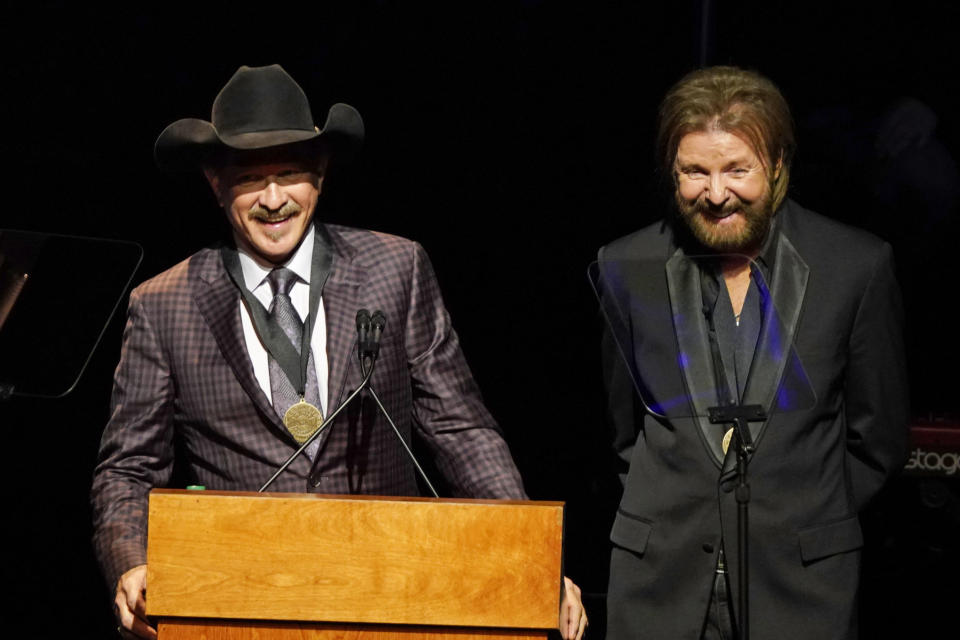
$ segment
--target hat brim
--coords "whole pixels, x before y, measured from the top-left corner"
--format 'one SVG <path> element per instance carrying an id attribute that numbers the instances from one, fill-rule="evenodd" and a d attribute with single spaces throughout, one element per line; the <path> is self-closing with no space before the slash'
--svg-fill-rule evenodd
<path id="1" fill-rule="evenodd" d="M 361 147 L 364 136 L 364 125 L 361 116 L 352 106 L 338 102 L 329 109 L 326 121 L 322 129 L 306 130 L 278 130 L 249 132 L 227 136 L 219 134 L 211 122 L 192 118 L 178 120 L 165 128 L 156 141 L 154 149 L 155 162 L 162 169 L 172 171 L 195 170 L 212 163 L 226 151 L 240 152 L 271 149 L 290 144 L 328 146 L 339 160 L 352 158 Z"/>

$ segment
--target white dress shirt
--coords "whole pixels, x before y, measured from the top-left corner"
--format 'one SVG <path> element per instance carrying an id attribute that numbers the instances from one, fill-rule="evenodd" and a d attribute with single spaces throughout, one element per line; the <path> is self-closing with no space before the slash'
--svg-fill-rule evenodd
<path id="1" fill-rule="evenodd" d="M 309 310 L 310 281 L 315 230 L 311 224 L 306 236 L 289 260 L 282 265 L 295 273 L 299 278 L 290 291 L 291 300 L 302 321 L 306 320 Z M 253 366 L 255 377 L 268 399 L 272 399 L 268 355 L 256 332 L 248 310 L 241 299 L 240 303 L 242 324 L 247 352 Z M 328 389 L 328 362 L 326 348 L 325 314 L 321 298 L 311 338 L 311 344 L 319 389 L 320 411 L 326 416 Z M 266 277 L 274 267 L 264 267 L 257 263 L 243 248 L 239 248 L 239 257 L 245 285 L 263 305 L 268 310 L 274 296 Z"/>

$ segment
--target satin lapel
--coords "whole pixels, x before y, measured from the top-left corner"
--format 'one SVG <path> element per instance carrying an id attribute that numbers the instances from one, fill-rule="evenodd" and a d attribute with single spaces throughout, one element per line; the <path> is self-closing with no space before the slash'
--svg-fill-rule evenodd
<path id="1" fill-rule="evenodd" d="M 773 413 L 799 409 L 791 404 L 806 396 L 804 386 L 807 380 L 799 364 L 793 345 L 809 275 L 809 268 L 787 237 L 780 232 L 770 288 L 757 281 L 763 300 L 763 323 L 744 393 L 743 404 L 756 404 L 766 408 L 767 421 L 748 423 L 756 452 L 762 435 Z M 724 460 L 724 472 L 733 471 L 736 462 L 732 447 L 729 454 Z M 785 379 L 785 368 L 790 379 Z"/>
<path id="2" fill-rule="evenodd" d="M 679 249 L 666 263 L 666 271 L 674 328 L 679 351 L 679 359 L 690 402 L 690 411 L 699 430 L 705 447 L 709 452 L 716 465 L 720 467 L 723 455 L 718 438 L 710 437 L 711 432 L 719 428 L 715 425 L 711 425 L 707 417 L 708 408 L 717 404 L 716 389 L 708 332 L 709 328 L 702 310 L 702 299 L 699 268 L 695 262 L 689 259 Z"/>
<path id="3" fill-rule="evenodd" d="M 326 339 L 329 370 L 328 401 L 328 415 L 336 408 L 344 397 L 348 371 L 353 367 L 358 367 L 356 355 L 356 313 L 361 306 L 361 292 L 369 275 L 362 265 L 355 265 L 348 256 L 338 253 L 333 258 L 331 273 L 323 290 L 323 303 L 326 322 Z M 337 428 L 335 423 L 320 436 L 320 449 L 322 449 L 332 428 Z"/>
<path id="4" fill-rule="evenodd" d="M 199 275 L 200 283 L 193 296 L 201 314 L 211 330 L 224 357 L 236 376 L 238 381 L 262 414 L 269 417 L 277 432 L 282 434 L 289 439 L 291 443 L 295 442 L 274 411 L 271 401 L 263 392 L 254 375 L 252 366 L 247 353 L 239 311 L 240 296 L 221 264 L 218 251 L 207 256 L 207 261 Z"/>

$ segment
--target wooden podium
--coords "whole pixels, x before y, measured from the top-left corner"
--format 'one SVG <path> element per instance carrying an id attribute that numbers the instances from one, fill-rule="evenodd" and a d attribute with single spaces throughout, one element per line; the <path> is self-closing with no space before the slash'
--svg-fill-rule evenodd
<path id="1" fill-rule="evenodd" d="M 557 629 L 562 580 L 563 503 L 193 491 L 155 490 L 150 493 L 148 550 L 147 613 L 157 619 L 160 640 L 198 639 L 217 640 L 384 640 L 417 638 L 469 640 L 475 638 L 546 638 L 548 629 Z"/>

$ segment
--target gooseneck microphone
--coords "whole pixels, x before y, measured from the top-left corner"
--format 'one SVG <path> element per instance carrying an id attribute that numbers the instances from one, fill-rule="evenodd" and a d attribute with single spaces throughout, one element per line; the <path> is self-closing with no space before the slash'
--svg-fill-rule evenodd
<path id="1" fill-rule="evenodd" d="M 359 354 L 361 370 L 366 380 L 371 374 L 379 352 L 380 342 L 386 322 L 386 318 L 382 311 L 376 310 L 369 318 L 369 343 L 365 351 L 362 347 Z M 367 390 L 370 396 L 374 401 L 397 437 L 414 466 L 434 497 L 440 497 L 406 441 L 379 398 L 373 387 L 368 385 Z M 358 328 L 360 325 L 360 318 L 358 312 Z"/>
<path id="2" fill-rule="evenodd" d="M 382 311 L 376 310 L 371 317 L 371 335 L 370 335 L 374 357 L 378 354 L 382 333 L 385 327 L 386 319 Z"/>
<path id="3" fill-rule="evenodd" d="M 378 317 L 376 322 L 367 309 L 361 309 L 357 312 L 356 323 L 358 334 L 358 356 L 360 360 L 361 370 L 365 375 L 367 369 L 373 366 L 373 362 L 376 358 L 379 351 L 379 341 L 385 321 L 385 317 L 381 311 L 374 312 L 374 317 Z"/>
<path id="4" fill-rule="evenodd" d="M 370 312 L 366 309 L 358 309 L 356 316 L 356 325 L 358 336 L 358 350 L 361 355 L 364 353 L 365 346 L 368 342 L 371 325 L 371 319 Z"/>

